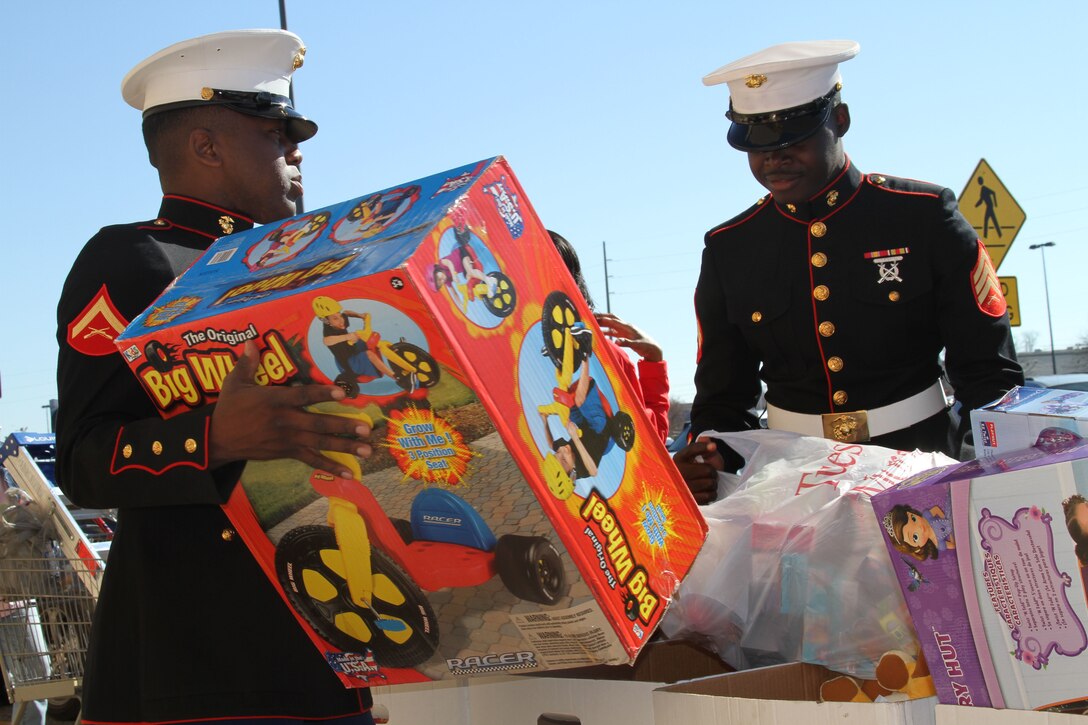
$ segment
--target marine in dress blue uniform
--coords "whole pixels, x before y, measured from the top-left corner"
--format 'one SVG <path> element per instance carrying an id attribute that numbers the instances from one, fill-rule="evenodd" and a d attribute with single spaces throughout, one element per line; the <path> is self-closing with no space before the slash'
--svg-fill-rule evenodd
<path id="1" fill-rule="evenodd" d="M 753 206 L 707 233 L 696 297 L 700 341 L 692 419 L 692 434 L 758 428 L 753 409 L 765 381 L 769 427 L 841 441 L 957 454 L 967 426 L 957 427 L 948 408 L 939 356 L 944 349 L 944 372 L 965 412 L 993 400 L 1024 379 L 1013 349 L 1005 303 L 988 255 L 969 223 L 959 214 L 953 192 L 937 185 L 860 171 L 842 149 L 841 138 L 850 125 L 837 64 L 855 56 L 859 46 L 850 40 L 778 45 L 725 66 L 704 78 L 704 84 L 728 83 L 731 92 L 729 143 L 748 154 L 754 176 L 772 191 Z M 733 452 L 719 448 L 733 469 L 741 463 Z"/>
<path id="2" fill-rule="evenodd" d="M 218 237 L 253 227 L 248 213 L 182 194 L 167 193 L 154 220 L 105 227 L 85 245 L 67 278 L 58 307 L 58 477 L 66 493 L 79 505 L 119 508 L 119 521 L 95 615 L 83 689 L 84 723 L 143 723 L 245 719 L 249 722 L 347 718 L 354 723 L 370 723 L 370 690 L 346 690 L 296 621 L 221 510 L 237 481 L 245 461 L 218 463 L 212 459 L 214 405 L 163 420 L 113 344 L 113 338 Z M 280 119 L 293 148 L 316 132 L 316 125 L 291 108 L 286 85 L 305 52 L 298 37 L 282 31 L 240 31 L 207 36 L 173 46 L 138 65 L 123 84 L 126 99 L 149 115 L 208 103 L 262 119 Z"/>

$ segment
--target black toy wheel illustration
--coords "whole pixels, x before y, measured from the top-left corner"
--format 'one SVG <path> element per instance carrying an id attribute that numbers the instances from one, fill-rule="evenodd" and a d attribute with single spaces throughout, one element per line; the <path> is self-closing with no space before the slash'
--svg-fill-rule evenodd
<path id="1" fill-rule="evenodd" d="M 639 617 L 639 603 L 636 597 L 629 595 L 625 600 L 625 614 L 630 621 L 636 621 Z"/>
<path id="2" fill-rule="evenodd" d="M 565 341 L 565 331 L 570 328 L 577 330 L 585 329 L 578 312 L 570 298 L 562 291 L 552 291 L 545 299 L 542 316 L 542 332 L 544 340 L 544 352 L 558 369 L 562 366 Z M 576 369 L 592 350 L 592 339 L 590 334 L 577 334 L 572 337 L 573 349 L 573 365 Z"/>
<path id="3" fill-rule="evenodd" d="M 623 411 L 619 411 L 610 419 L 609 424 L 612 438 L 616 444 L 624 451 L 629 451 L 633 446 L 635 439 L 635 430 L 633 421 L 630 415 Z"/>
<path id="4" fill-rule="evenodd" d="M 502 318 L 509 316 L 515 308 L 517 300 L 516 290 L 511 279 L 502 272 L 495 271 L 488 273 L 488 277 L 495 281 L 494 295 L 481 298 L 486 304 L 488 310 L 492 315 Z"/>
<path id="5" fill-rule="evenodd" d="M 547 538 L 536 536 L 526 536 L 507 534 L 499 538 L 495 549 L 496 567 L 503 583 L 510 592 L 522 599 L 543 604 L 553 604 L 566 595 L 568 589 L 561 557 L 556 549 Z"/>
<path id="6" fill-rule="evenodd" d="M 334 384 L 344 390 L 347 398 L 355 398 L 359 393 L 360 388 L 357 380 L 354 375 L 347 373 L 342 373 L 334 379 Z"/>
<path id="7" fill-rule="evenodd" d="M 421 348 L 411 343 L 402 341 L 390 344 L 390 349 L 404 360 L 411 367 L 407 370 L 393 361 L 389 361 L 395 375 L 395 382 L 403 389 L 409 391 L 420 388 L 430 388 L 437 384 L 440 378 L 440 369 L 434 358 L 427 352 Z"/>
<path id="8" fill-rule="evenodd" d="M 275 559 L 277 574 L 291 604 L 316 631 L 330 643 L 344 651 L 362 653 L 369 650 L 378 664 L 385 667 L 412 667 L 426 661 L 436 650 L 439 640 L 436 617 L 430 604 L 414 582 L 381 550 L 371 547 L 373 586 L 373 596 L 369 606 L 357 604 L 351 600 L 342 559 L 332 527 L 304 526 L 289 531 L 279 542 Z"/>
<path id="9" fill-rule="evenodd" d="M 167 372 L 171 369 L 174 359 L 171 351 L 169 347 L 155 340 L 151 340 L 145 345 L 144 352 L 146 357 L 152 368 L 161 373 Z"/>

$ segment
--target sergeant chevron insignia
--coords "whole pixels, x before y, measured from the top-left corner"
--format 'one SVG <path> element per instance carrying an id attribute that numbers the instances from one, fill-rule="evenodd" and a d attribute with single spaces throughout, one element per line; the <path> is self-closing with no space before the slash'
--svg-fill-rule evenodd
<path id="1" fill-rule="evenodd" d="M 978 241 L 978 256 L 974 267 L 971 273 L 971 280 L 975 294 L 977 304 L 981 312 L 995 318 L 1000 317 L 1007 312 L 1007 304 L 1002 292 L 1000 284 L 993 267 L 989 255 L 981 241 Z"/>

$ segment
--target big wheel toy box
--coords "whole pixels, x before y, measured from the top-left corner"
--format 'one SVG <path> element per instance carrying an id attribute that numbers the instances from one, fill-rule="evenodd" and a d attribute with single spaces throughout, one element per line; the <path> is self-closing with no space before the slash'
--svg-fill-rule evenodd
<path id="1" fill-rule="evenodd" d="M 1088 699 L 1088 482 L 1088 443 L 1062 429 L 1047 429 L 1036 446 L 990 460 L 977 460 L 922 474 L 872 498 L 873 505 L 941 703 L 994 708 L 1061 710 Z"/>
<path id="2" fill-rule="evenodd" d="M 980 458 L 992 458 L 1034 445 L 1040 432 L 1047 428 L 1063 428 L 1088 437 L 1088 392 L 1020 386 L 1014 388 L 1001 398 L 981 408 L 970 411 L 976 456 Z"/>
<path id="3" fill-rule="evenodd" d="M 259 347 L 259 384 L 336 383 L 348 397 L 319 406 L 322 413 L 357 416 L 373 424 L 374 454 L 368 459 L 343 458 L 361 482 L 338 478 L 291 460 L 249 463 L 224 510 L 309 635 L 346 686 L 424 681 L 450 677 L 631 662 L 646 643 L 707 535 L 704 521 L 604 338 L 505 160 L 497 157 L 220 239 L 119 336 L 117 346 L 165 417 L 212 402 L 249 339 Z"/>

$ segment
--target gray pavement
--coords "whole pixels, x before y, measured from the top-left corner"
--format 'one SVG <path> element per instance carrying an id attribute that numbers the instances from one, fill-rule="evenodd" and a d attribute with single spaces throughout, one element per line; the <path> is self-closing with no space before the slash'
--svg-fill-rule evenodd
<path id="1" fill-rule="evenodd" d="M 9 705 L 0 705 L 0 723 L 10 723 L 13 713 L 13 706 Z M 47 717 L 47 725 L 69 725 L 73 721 L 58 720 L 51 717 Z"/>

